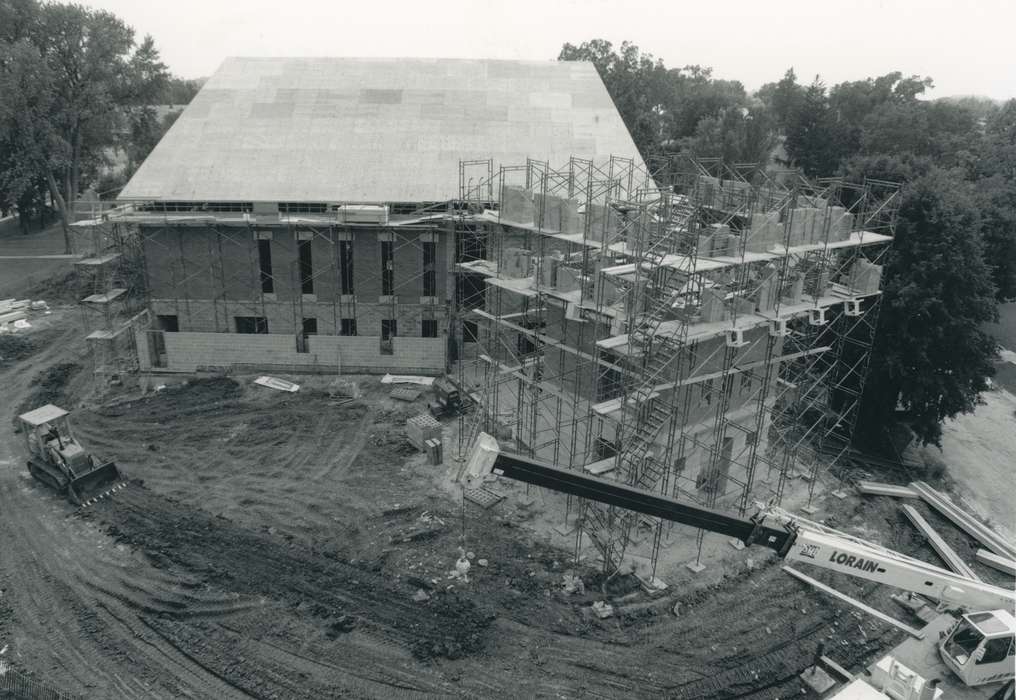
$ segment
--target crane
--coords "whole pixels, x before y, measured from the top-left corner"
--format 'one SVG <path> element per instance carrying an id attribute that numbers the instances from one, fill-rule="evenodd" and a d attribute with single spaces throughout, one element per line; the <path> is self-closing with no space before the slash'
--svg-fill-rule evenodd
<path id="1" fill-rule="evenodd" d="M 772 549 L 782 558 L 873 581 L 937 599 L 945 607 L 962 611 L 953 627 L 939 640 L 938 649 L 943 663 L 969 687 L 1013 680 L 1016 649 L 1016 592 L 971 579 L 821 525 L 805 521 L 779 509 L 763 509 L 750 518 L 742 518 L 623 484 L 501 450 L 494 437 L 481 432 L 470 454 L 465 473 L 474 479 L 493 474 L 739 539 L 747 546 L 756 545 Z"/>

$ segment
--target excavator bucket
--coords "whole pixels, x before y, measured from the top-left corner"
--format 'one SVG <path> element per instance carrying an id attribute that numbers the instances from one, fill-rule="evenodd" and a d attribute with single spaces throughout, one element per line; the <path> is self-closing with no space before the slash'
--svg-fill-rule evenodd
<path id="1" fill-rule="evenodd" d="M 119 490 L 126 485 L 124 477 L 114 462 L 108 462 L 96 465 L 92 465 L 91 469 L 75 475 L 68 486 L 67 492 L 71 501 L 78 505 L 85 505 L 112 492 Z"/>

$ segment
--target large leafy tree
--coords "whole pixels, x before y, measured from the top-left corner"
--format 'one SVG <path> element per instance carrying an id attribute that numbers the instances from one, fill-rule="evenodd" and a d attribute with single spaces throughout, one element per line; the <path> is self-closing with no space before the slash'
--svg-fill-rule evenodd
<path id="1" fill-rule="evenodd" d="M 168 75 L 149 36 L 136 46 L 133 31 L 112 13 L 71 4 L 50 3 L 42 4 L 18 0 L 1 13 L 16 19 L 14 25 L 6 25 L 0 37 L 0 94 L 6 95 L 0 105 L 0 184 L 8 199 L 18 200 L 33 181 L 43 180 L 60 215 L 64 230 L 66 249 L 70 252 L 69 226 L 73 219 L 73 203 L 81 189 L 83 177 L 104 160 L 104 149 L 119 145 L 134 110 L 144 109 L 162 90 Z"/>
<path id="2" fill-rule="evenodd" d="M 861 412 L 861 438 L 878 442 L 884 428 L 903 418 L 923 442 L 937 443 L 941 434 L 940 422 L 959 413 L 972 411 L 991 374 L 997 343 L 980 328 L 997 318 L 995 292 L 979 232 L 979 212 L 970 185 L 960 174 L 934 166 L 928 158 L 882 156 L 856 159 L 849 164 L 852 177 L 871 176 L 905 181 L 896 235 L 883 278 L 884 299 Z"/>

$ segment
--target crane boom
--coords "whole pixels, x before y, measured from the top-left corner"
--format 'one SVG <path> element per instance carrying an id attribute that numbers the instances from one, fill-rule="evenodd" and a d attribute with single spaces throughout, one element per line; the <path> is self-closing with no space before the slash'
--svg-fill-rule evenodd
<path id="1" fill-rule="evenodd" d="M 802 562 L 936 598 L 946 603 L 973 609 L 991 609 L 1016 610 L 1016 593 L 968 578 L 847 535 L 785 517 L 780 518 L 780 527 L 765 526 L 763 517 L 743 518 L 643 490 L 632 486 L 571 470 L 565 470 L 545 462 L 502 451 L 491 436 L 482 432 L 468 462 L 467 473 L 476 478 L 491 473 L 587 499 L 740 539 L 747 545 L 757 544 L 772 549 L 788 560 Z"/>

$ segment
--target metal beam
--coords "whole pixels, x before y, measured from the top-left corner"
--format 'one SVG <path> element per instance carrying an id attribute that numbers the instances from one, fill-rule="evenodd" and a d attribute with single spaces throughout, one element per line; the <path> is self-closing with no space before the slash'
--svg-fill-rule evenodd
<path id="1" fill-rule="evenodd" d="M 499 452 L 493 464 L 494 473 L 516 480 L 647 515 L 737 538 L 748 544 L 757 544 L 781 552 L 792 542 L 793 534 L 787 530 L 758 525 L 753 521 L 677 500 L 614 481 L 600 478 L 575 471 L 564 470 L 548 464 L 509 453 Z"/>

